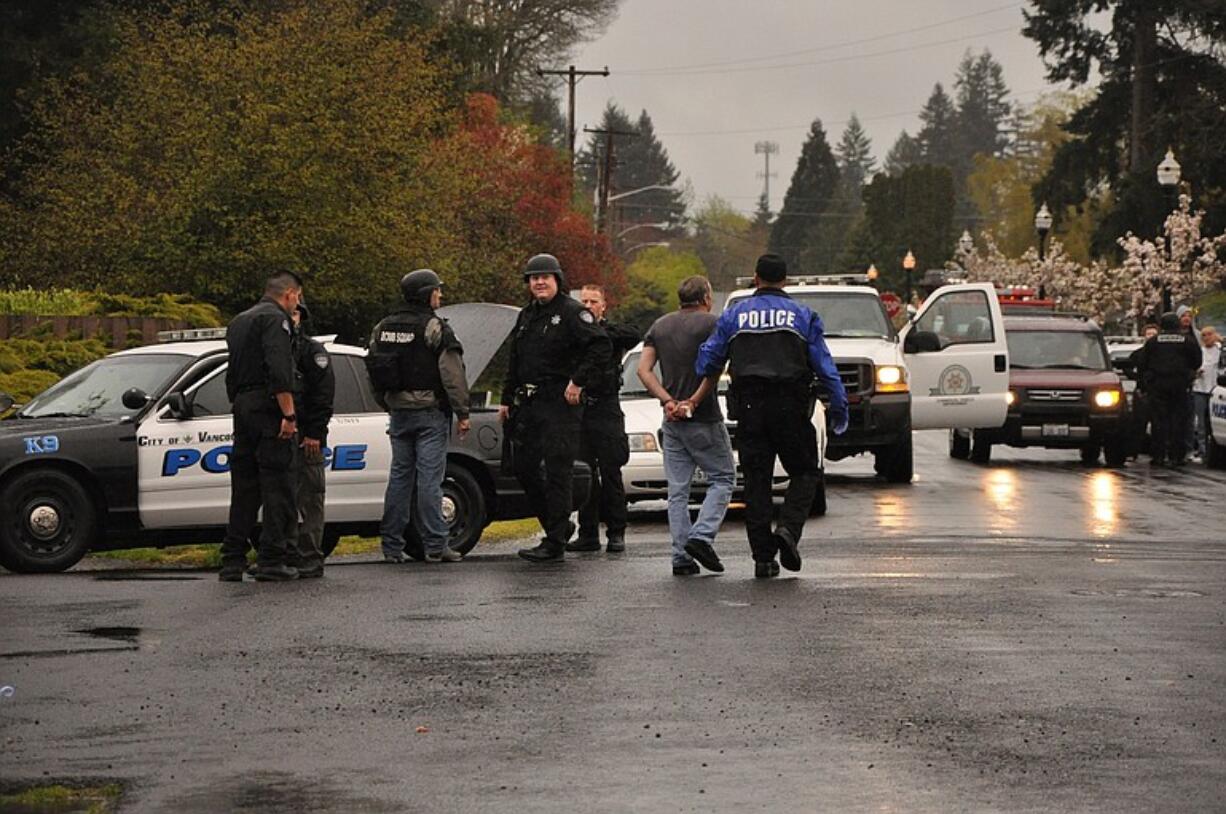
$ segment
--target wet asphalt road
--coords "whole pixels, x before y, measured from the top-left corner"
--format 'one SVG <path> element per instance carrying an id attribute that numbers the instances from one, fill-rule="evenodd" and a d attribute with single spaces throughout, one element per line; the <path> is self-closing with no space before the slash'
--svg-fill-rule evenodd
<path id="1" fill-rule="evenodd" d="M 587 555 L 558 566 L 534 567 L 514 557 L 515 544 L 494 545 L 456 566 L 390 566 L 358 561 L 330 565 L 326 579 L 288 584 L 224 584 L 201 572 L 78 570 L 53 577 L 0 576 L 0 683 L 15 689 L 0 701 L 0 779 L 5 783 L 119 780 L 125 811 L 1047 811 L 1221 811 L 1226 778 L 1226 472 L 1083 468 L 1071 452 L 996 449 L 990 467 L 949 460 L 941 433 L 918 434 L 917 481 L 909 487 L 876 482 L 864 460 L 831 465 L 830 516 L 808 523 L 801 574 L 755 582 L 739 516 L 732 516 L 718 542 L 728 573 L 681 580 L 670 576 L 665 519 L 660 511 L 636 512 L 627 556 Z"/>

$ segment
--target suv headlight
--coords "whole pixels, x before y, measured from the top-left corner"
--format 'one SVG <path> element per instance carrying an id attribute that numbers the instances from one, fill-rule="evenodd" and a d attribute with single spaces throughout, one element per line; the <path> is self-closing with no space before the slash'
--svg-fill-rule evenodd
<path id="1" fill-rule="evenodd" d="M 1093 400 L 1096 407 L 1103 409 L 1109 409 L 1118 407 L 1122 399 L 1122 392 L 1118 389 L 1098 390 L 1094 395 Z"/>
<path id="2" fill-rule="evenodd" d="M 629 444 L 629 448 L 630 452 L 659 452 L 659 447 L 656 439 L 653 433 L 632 433 L 627 436 Z"/>
<path id="3" fill-rule="evenodd" d="M 1017 391 L 1011 389 L 1006 392 L 1006 404 L 1010 407 L 1014 406 L 1018 401 L 1019 397 Z"/>
<path id="4" fill-rule="evenodd" d="M 875 366 L 875 390 L 882 393 L 899 392 L 907 392 L 909 388 L 905 370 L 902 366 L 890 365 Z"/>

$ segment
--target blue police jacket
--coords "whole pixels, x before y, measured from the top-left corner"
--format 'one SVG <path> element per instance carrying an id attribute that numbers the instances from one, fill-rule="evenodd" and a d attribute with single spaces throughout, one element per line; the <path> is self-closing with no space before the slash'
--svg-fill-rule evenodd
<path id="1" fill-rule="evenodd" d="M 808 380 L 814 373 L 830 394 L 830 410 L 834 418 L 847 417 L 848 411 L 846 392 L 826 342 L 821 318 L 807 307 L 795 301 L 781 289 L 764 288 L 724 310 L 711 335 L 701 346 L 695 364 L 696 373 L 703 376 L 718 376 L 729 359 L 732 378 L 753 378 L 782 383 Z"/>

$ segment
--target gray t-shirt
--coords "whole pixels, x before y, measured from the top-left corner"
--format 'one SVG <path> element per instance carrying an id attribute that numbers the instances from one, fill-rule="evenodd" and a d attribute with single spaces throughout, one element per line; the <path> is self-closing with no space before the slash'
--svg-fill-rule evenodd
<path id="1" fill-rule="evenodd" d="M 711 334 L 717 322 L 716 315 L 697 309 L 686 309 L 667 314 L 656 321 L 648 331 L 643 344 L 654 348 L 659 362 L 659 377 L 664 387 L 675 399 L 685 399 L 694 393 L 702 380 L 694 368 L 700 346 Z M 692 420 L 703 422 L 722 422 L 723 418 L 715 392 L 713 390 L 696 408 Z"/>

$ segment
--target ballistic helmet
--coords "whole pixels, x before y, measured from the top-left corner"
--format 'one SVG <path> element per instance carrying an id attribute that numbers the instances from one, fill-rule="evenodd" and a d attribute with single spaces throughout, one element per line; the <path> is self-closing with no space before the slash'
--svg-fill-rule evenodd
<path id="1" fill-rule="evenodd" d="M 401 293 L 406 303 L 429 303 L 431 292 L 436 289 L 441 289 L 444 284 L 436 273 L 430 269 L 423 268 L 410 272 L 403 277 L 400 282 Z"/>
<path id="2" fill-rule="evenodd" d="M 524 268 L 523 275 L 525 281 L 531 276 L 537 274 L 550 273 L 554 274 L 558 282 L 559 288 L 565 287 L 566 283 L 564 273 L 556 257 L 550 254 L 541 253 L 530 258 Z"/>

